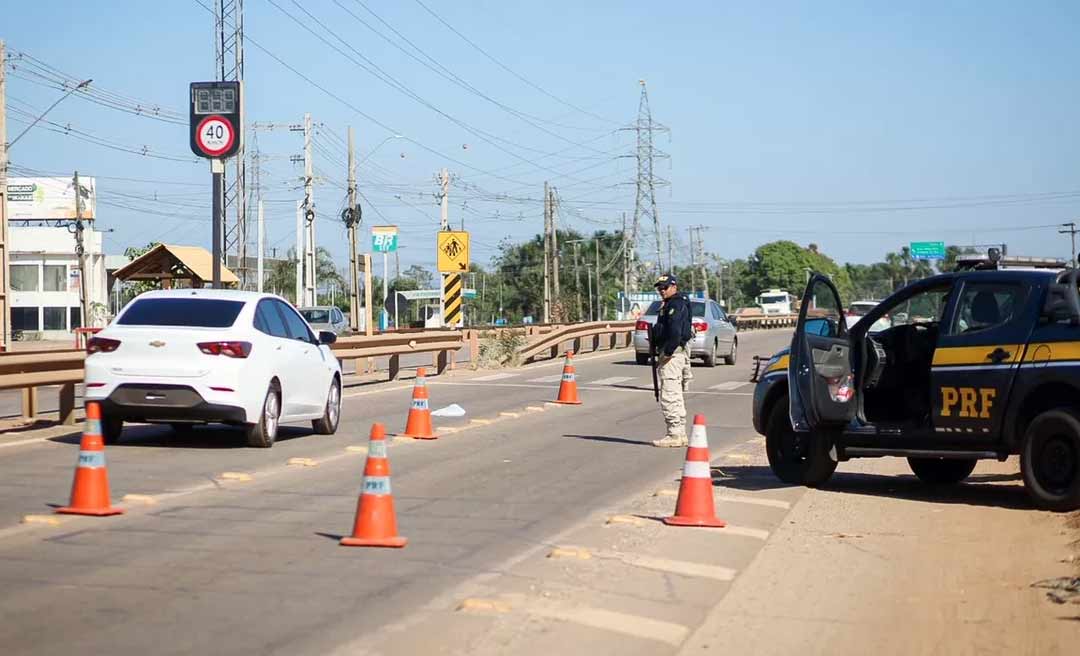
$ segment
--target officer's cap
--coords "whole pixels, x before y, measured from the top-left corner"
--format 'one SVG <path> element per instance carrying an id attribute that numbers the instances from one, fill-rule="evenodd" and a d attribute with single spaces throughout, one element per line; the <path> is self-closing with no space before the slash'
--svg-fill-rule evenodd
<path id="1" fill-rule="evenodd" d="M 678 284 L 676 277 L 672 274 L 663 274 L 658 277 L 654 285 L 655 288 L 661 288 Z"/>

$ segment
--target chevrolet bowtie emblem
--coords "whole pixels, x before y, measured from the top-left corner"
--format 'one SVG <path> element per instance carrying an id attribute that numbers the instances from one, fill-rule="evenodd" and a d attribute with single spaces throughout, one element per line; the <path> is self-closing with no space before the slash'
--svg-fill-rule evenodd
<path id="1" fill-rule="evenodd" d="M 149 341 L 149 345 L 153 347 L 157 348 L 161 347 L 165 345 L 165 342 L 159 340 L 155 340 L 150 342 Z"/>

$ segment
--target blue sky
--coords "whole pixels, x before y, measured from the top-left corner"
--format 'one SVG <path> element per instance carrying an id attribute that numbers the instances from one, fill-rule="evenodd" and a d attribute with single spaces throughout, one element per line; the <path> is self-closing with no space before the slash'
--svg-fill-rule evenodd
<path id="1" fill-rule="evenodd" d="M 401 265 L 434 263 L 435 172 L 446 165 L 452 172 L 450 222 L 473 231 L 475 259 L 486 264 L 502 238 L 520 239 L 540 231 L 542 184 L 548 178 L 560 193 L 563 224 L 582 230 L 618 227 L 622 213 L 633 216 L 634 190 L 633 133 L 618 130 L 636 119 L 640 78 L 647 81 L 654 118 L 672 130 L 656 142 L 672 158 L 657 162 L 657 173 L 672 184 L 656 194 L 662 223 L 676 228 L 676 259 L 686 252 L 686 226 L 707 225 L 706 249 L 727 258 L 744 257 L 760 243 L 783 237 L 818 245 L 839 261 L 870 262 L 913 240 L 940 240 L 957 244 L 1006 242 L 1013 253 L 1065 256 L 1070 245 L 1051 225 L 1080 218 L 1080 183 L 1077 176 L 1080 41 L 1075 38 L 1080 6 L 1069 2 L 775 2 L 424 2 L 444 20 L 545 94 L 490 61 L 412 0 L 322 0 L 298 4 L 291 0 L 246 0 L 246 106 L 248 122 L 298 123 L 307 111 L 320 126 L 316 139 L 318 241 L 345 262 L 345 230 L 336 218 L 344 199 L 344 128 L 355 128 L 359 153 L 365 222 L 401 225 Z M 195 1 L 75 3 L 44 0 L 6 8 L 3 33 L 15 71 L 8 81 L 10 106 L 43 109 L 57 97 L 17 55 L 23 52 L 97 88 L 173 108 L 186 115 L 188 82 L 213 78 L 213 17 Z M 114 229 L 105 243 L 109 253 L 152 240 L 209 245 L 209 166 L 203 161 L 169 161 L 110 149 L 37 128 L 12 148 L 13 175 L 28 170 L 98 175 L 100 225 Z M 139 117 L 71 97 L 48 117 L 101 138 L 187 159 L 188 127 Z M 281 253 L 294 241 L 294 208 L 301 168 L 288 160 L 303 149 L 298 133 L 258 130 L 269 244 Z M 253 45 L 254 41 L 337 97 L 318 89 Z M 9 139 L 25 127 L 10 115 Z M 648 225 L 642 251 L 654 249 Z"/>

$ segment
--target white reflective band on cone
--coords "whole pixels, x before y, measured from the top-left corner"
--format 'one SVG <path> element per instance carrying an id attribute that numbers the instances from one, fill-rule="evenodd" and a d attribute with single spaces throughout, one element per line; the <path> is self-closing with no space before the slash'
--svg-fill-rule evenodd
<path id="1" fill-rule="evenodd" d="M 429 406 L 428 405 L 428 399 L 414 399 L 412 402 L 412 408 L 419 410 L 427 410 Z"/>
<path id="2" fill-rule="evenodd" d="M 426 387 L 426 383 L 425 378 L 419 377 L 417 379 L 416 377 L 415 387 Z"/>
<path id="3" fill-rule="evenodd" d="M 572 373 L 564 373 L 562 377 L 562 380 L 567 382 L 571 382 L 575 380 L 575 374 L 571 372 Z"/>
<path id="4" fill-rule="evenodd" d="M 105 468 L 105 453 L 102 451 L 80 451 L 77 466 L 81 468 Z"/>
<path id="5" fill-rule="evenodd" d="M 684 465 L 683 476 L 687 478 L 700 478 L 711 479 L 710 463 L 701 461 L 686 461 Z"/>
<path id="6" fill-rule="evenodd" d="M 368 453 L 368 457 L 383 458 L 387 458 L 387 446 L 385 440 L 377 440 L 369 442 Z"/>
<path id="7" fill-rule="evenodd" d="M 695 424 L 692 429 L 689 441 L 689 447 L 708 448 L 707 436 L 705 426 Z"/>
<path id="8" fill-rule="evenodd" d="M 390 478 L 386 476 L 366 476 L 364 479 L 362 493 L 364 494 L 380 496 L 391 494 L 391 489 Z"/>
<path id="9" fill-rule="evenodd" d="M 86 421 L 85 432 L 92 435 L 102 435 L 102 425 L 100 420 L 96 419 L 87 419 Z"/>

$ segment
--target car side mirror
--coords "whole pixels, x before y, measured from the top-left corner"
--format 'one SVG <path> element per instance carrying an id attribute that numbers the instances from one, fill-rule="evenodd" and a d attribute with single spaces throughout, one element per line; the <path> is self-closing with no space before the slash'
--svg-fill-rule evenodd
<path id="1" fill-rule="evenodd" d="M 809 319 L 804 322 L 803 328 L 804 334 L 813 335 L 823 337 L 832 337 L 836 336 L 836 332 L 835 323 L 831 320 L 827 318 L 816 318 L 814 319 Z"/>
<path id="2" fill-rule="evenodd" d="M 325 345 L 331 345 L 335 343 L 337 339 L 337 335 L 331 331 L 320 331 L 318 336 L 318 340 L 320 344 Z"/>

